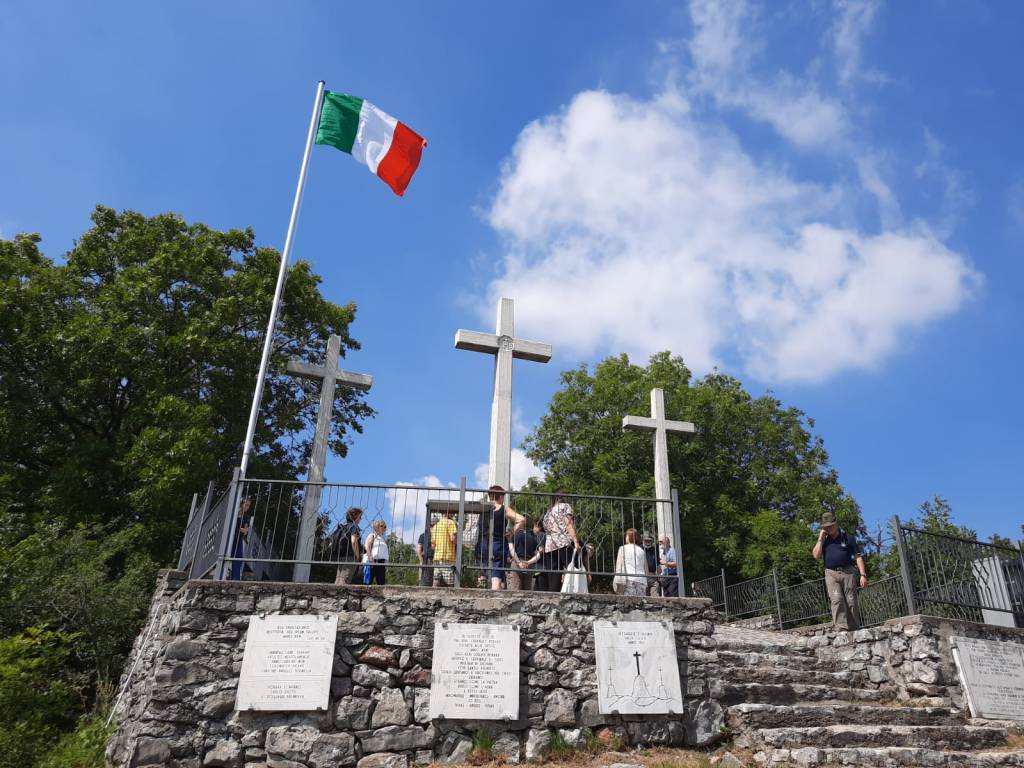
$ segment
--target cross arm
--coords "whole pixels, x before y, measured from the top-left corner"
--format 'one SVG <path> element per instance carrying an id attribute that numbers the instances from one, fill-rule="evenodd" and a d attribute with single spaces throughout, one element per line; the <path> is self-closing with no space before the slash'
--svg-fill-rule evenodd
<path id="1" fill-rule="evenodd" d="M 315 379 L 322 379 L 326 374 L 326 369 L 322 366 L 312 364 L 293 357 L 287 364 L 287 372 L 306 378 Z"/>
<path id="2" fill-rule="evenodd" d="M 622 426 L 622 430 L 633 431 L 654 432 L 657 427 L 657 421 L 648 417 L 634 416 L 628 415 L 623 417 Z"/>
<path id="3" fill-rule="evenodd" d="M 494 334 L 460 329 L 456 332 L 455 341 L 455 347 L 458 349 L 488 353 L 495 354 L 499 349 L 498 337 Z"/>
<path id="4" fill-rule="evenodd" d="M 520 340 L 517 339 L 513 341 L 513 357 L 519 359 L 524 359 L 532 361 L 546 363 L 552 358 L 552 349 L 551 345 L 539 342 Z"/>
<path id="5" fill-rule="evenodd" d="M 690 422 L 670 421 L 665 421 L 665 430 L 669 432 L 690 433 L 696 432 L 694 424 Z"/>
<path id="6" fill-rule="evenodd" d="M 372 387 L 373 381 L 372 375 L 359 373 L 353 373 L 345 371 L 339 371 L 337 379 L 338 383 L 342 384 L 349 387 L 363 391 L 368 391 Z"/>

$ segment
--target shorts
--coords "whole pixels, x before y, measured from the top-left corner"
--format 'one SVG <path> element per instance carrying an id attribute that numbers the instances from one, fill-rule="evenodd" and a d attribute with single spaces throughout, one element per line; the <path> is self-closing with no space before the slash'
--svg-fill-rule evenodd
<path id="1" fill-rule="evenodd" d="M 454 586 L 456 582 L 456 575 L 454 565 L 452 564 L 436 563 L 433 570 L 432 586 L 436 587 L 445 586 Z"/>

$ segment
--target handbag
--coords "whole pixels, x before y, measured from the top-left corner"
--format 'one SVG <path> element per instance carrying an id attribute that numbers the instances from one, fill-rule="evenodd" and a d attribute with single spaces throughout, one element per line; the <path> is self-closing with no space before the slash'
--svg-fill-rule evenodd
<path id="1" fill-rule="evenodd" d="M 588 594 L 587 577 L 586 571 L 582 564 L 582 560 L 580 552 L 575 552 L 571 563 L 567 567 L 563 576 L 561 590 L 562 593 L 573 594 Z"/>

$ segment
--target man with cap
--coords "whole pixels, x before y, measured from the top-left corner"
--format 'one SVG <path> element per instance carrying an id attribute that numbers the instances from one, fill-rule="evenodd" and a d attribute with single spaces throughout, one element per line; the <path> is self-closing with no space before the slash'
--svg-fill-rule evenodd
<path id="1" fill-rule="evenodd" d="M 824 560 L 826 589 L 829 595 L 834 626 L 838 629 L 857 630 L 857 588 L 865 589 L 868 583 L 865 563 L 858 543 L 854 537 L 839 528 L 835 514 L 831 512 L 824 512 L 818 538 L 812 552 L 815 559 Z"/>

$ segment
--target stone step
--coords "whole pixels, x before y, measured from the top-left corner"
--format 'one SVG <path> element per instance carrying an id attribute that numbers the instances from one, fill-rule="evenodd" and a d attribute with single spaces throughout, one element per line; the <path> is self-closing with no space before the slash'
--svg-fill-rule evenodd
<path id="1" fill-rule="evenodd" d="M 1000 728 L 954 725 L 923 726 L 919 725 L 833 725 L 821 727 L 791 727 L 759 729 L 754 737 L 769 748 L 797 748 L 810 746 L 825 748 L 866 747 L 910 747 L 941 750 L 971 750 L 991 748 L 1006 745 L 1008 731 Z"/>
<path id="2" fill-rule="evenodd" d="M 785 654 L 750 652 L 742 652 L 718 649 L 717 659 L 722 665 L 747 669 L 755 667 L 764 668 L 783 668 L 828 671 L 842 671 L 849 668 L 849 664 L 845 664 L 837 661 L 824 661 L 812 656 L 793 654 Z"/>
<path id="3" fill-rule="evenodd" d="M 716 642 L 716 646 L 719 651 L 727 651 L 741 653 L 748 653 L 767 654 L 788 656 L 815 657 L 814 649 L 780 640 L 772 641 L 756 638 L 748 637 L 743 634 L 730 633 L 721 635 L 717 629 L 713 637 Z"/>
<path id="4" fill-rule="evenodd" d="M 871 748 L 863 747 L 822 749 L 815 747 L 803 747 L 798 749 L 776 749 L 754 755 L 757 762 L 783 766 L 866 766 L 890 768 L 902 767 L 915 768 L 960 768 L 982 766 L 995 766 L 1018 767 L 1024 766 L 1024 751 L 946 751 L 909 747 L 891 747 Z"/>
<path id="5" fill-rule="evenodd" d="M 778 704 L 795 704 L 805 702 L 831 703 L 838 702 L 883 702 L 892 699 L 892 692 L 882 689 L 878 690 L 820 685 L 793 684 L 749 683 L 724 682 L 722 703 L 729 705 L 750 702 L 758 702 Z"/>
<path id="6" fill-rule="evenodd" d="M 746 667 L 733 667 L 725 666 L 721 673 L 722 678 L 728 680 L 741 680 L 748 683 L 783 684 L 805 684 L 848 687 L 855 686 L 859 679 L 858 674 L 848 670 L 835 672 L 777 667 L 758 666 Z"/>
<path id="7" fill-rule="evenodd" d="M 744 703 L 731 706 L 726 711 L 728 723 L 734 730 L 757 728 L 809 727 L 850 724 L 889 725 L 992 725 L 998 727 L 1003 724 L 966 722 L 962 715 L 948 708 L 938 707 L 905 707 L 861 705 L 843 702 L 834 704 L 816 703 L 787 706 L 765 703 Z"/>

